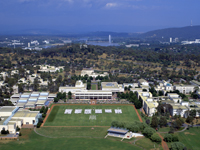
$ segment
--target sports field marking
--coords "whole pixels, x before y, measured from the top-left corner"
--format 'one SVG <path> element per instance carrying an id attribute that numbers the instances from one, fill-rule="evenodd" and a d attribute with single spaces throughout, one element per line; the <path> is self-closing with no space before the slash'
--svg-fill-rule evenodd
<path id="1" fill-rule="evenodd" d="M 64 105 L 71 106 L 69 105 L 76 106 L 80 105 L 83 106 L 88 106 L 88 104 L 52 104 L 48 111 L 47 112 L 46 117 L 45 117 L 41 126 L 42 127 L 44 127 L 44 125 L 49 116 L 52 111 L 55 105 L 56 106 L 66 106 Z M 140 114 L 139 116 L 137 109 L 133 106 L 135 105 L 129 104 L 102 104 L 102 106 L 131 106 L 132 105 L 135 109 L 135 111 L 138 117 L 141 122 L 143 121 L 141 120 L 140 119 L 141 119 Z M 99 105 L 101 104 L 94 104 L 98 106 Z M 51 127 L 55 127 L 57 126 L 53 126 Z M 80 127 L 82 126 L 77 126 Z M 71 127 L 70 125 L 69 127 Z"/>

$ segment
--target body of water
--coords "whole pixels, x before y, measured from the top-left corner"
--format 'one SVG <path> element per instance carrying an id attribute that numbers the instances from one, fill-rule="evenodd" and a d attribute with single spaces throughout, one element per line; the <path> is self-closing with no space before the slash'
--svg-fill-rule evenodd
<path id="1" fill-rule="evenodd" d="M 105 42 L 87 42 L 88 45 L 92 45 L 105 46 L 121 46 L 117 43 L 113 43 Z"/>

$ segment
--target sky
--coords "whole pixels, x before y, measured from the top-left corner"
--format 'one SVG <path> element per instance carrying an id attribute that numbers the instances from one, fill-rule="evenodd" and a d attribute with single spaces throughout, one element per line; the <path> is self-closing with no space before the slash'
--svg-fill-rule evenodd
<path id="1" fill-rule="evenodd" d="M 152 30 L 173 27 L 178 27 L 189 26 L 192 19 L 193 25 L 200 25 L 200 0 L 0 0 L 0 32 L 6 32 L 30 30 L 51 30 L 69 33 L 71 33 L 101 31 L 128 32 L 146 32 Z"/>

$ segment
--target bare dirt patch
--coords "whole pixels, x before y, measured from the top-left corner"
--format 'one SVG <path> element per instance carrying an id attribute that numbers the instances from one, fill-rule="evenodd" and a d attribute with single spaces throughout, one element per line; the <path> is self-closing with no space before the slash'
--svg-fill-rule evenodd
<path id="1" fill-rule="evenodd" d="M 185 135 L 189 135 L 187 134 L 192 135 L 196 135 L 194 133 L 186 132 L 184 132 Z"/>

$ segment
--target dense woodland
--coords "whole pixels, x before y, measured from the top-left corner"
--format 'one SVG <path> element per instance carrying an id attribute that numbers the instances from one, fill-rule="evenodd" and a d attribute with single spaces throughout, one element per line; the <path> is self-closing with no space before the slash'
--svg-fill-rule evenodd
<path id="1" fill-rule="evenodd" d="M 39 87 L 39 80 L 36 78 L 32 84 L 18 84 L 19 92 L 23 92 L 26 89 L 33 89 L 34 91 L 43 90 L 48 90 L 51 92 L 57 92 L 59 87 L 59 86 L 74 85 L 77 79 L 86 80 L 89 84 L 91 79 L 83 79 L 80 76 L 80 71 L 84 68 L 93 67 L 97 73 L 107 71 L 110 75 L 103 81 L 116 81 L 118 84 L 135 82 L 140 78 L 144 78 L 151 82 L 156 84 L 156 81 L 164 79 L 166 80 L 171 79 L 171 82 L 178 82 L 187 83 L 195 78 L 199 80 L 200 63 L 199 65 L 200 57 L 200 45 L 186 45 L 188 46 L 176 45 L 156 46 L 133 48 L 126 48 L 122 46 L 116 47 L 88 46 L 89 47 L 80 49 L 80 44 L 74 44 L 72 45 L 68 45 L 46 49 L 39 51 L 22 50 L 21 48 L 12 49 L 10 48 L 0 48 L 0 72 L 5 71 L 10 75 L 5 79 L 5 83 L 7 83 L 8 88 L 2 87 L 3 94 L 7 95 L 12 94 L 12 86 L 16 84 L 19 79 L 23 77 L 25 78 L 29 75 L 25 70 L 30 70 L 30 74 L 39 73 L 41 77 L 44 81 L 49 81 L 48 87 Z M 53 73 L 41 73 L 37 71 L 40 67 L 36 65 L 43 65 L 45 64 L 56 66 L 65 66 L 64 70 L 60 74 L 59 72 Z M 10 74 L 13 69 L 19 70 L 19 74 L 12 76 Z M 53 83 L 52 79 L 56 79 Z"/>

